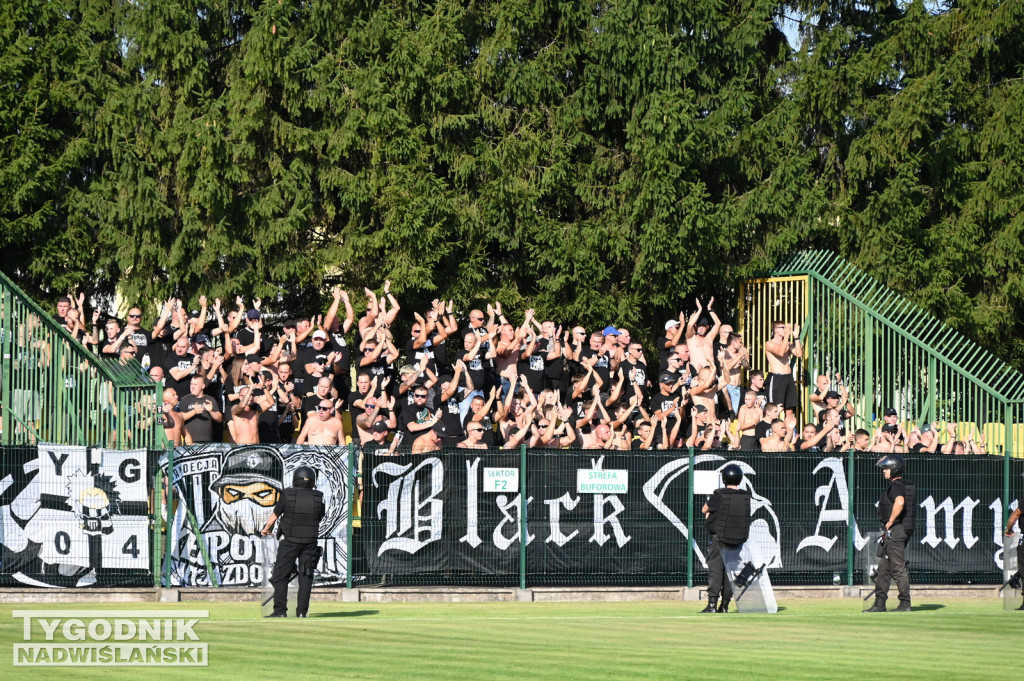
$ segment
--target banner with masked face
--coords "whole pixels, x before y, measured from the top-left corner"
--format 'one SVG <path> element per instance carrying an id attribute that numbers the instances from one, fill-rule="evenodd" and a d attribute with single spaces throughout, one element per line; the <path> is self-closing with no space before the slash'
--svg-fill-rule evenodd
<path id="1" fill-rule="evenodd" d="M 348 558 L 346 540 L 348 513 L 348 450 L 343 447 L 313 447 L 289 445 L 235 445 L 211 444 L 176 448 L 170 478 L 178 499 L 171 524 L 172 548 L 169 556 L 171 584 L 181 586 L 210 586 L 215 582 L 207 570 L 199 541 L 206 549 L 216 582 L 223 586 L 260 586 L 264 580 L 264 545 L 260 533 L 285 487 L 291 486 L 292 471 L 301 466 L 308 466 L 317 472 L 317 488 L 323 492 L 327 512 L 320 526 L 320 544 L 325 552 L 316 572 L 316 582 L 322 584 L 344 583 Z M 198 537 L 185 509 L 194 515 L 199 532 Z M 167 471 L 167 457 L 160 464 Z"/>

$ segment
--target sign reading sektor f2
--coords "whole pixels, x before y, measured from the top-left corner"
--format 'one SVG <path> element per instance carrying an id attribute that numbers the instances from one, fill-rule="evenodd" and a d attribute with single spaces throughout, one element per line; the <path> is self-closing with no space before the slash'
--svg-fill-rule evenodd
<path id="1" fill-rule="evenodd" d="M 12 616 L 23 620 L 23 642 L 13 644 L 13 666 L 208 666 L 208 644 L 200 642 L 196 628 L 198 623 L 210 615 L 206 610 L 189 611 L 71 610 L 14 610 Z"/>
<path id="2" fill-rule="evenodd" d="M 494 486 L 494 471 L 519 468 L 518 454 L 447 452 L 429 456 L 367 457 L 363 528 L 360 546 L 373 573 L 471 572 L 478 574 L 514 574 L 518 572 L 523 488 L 526 492 L 526 556 L 528 571 L 539 565 L 546 571 L 613 575 L 685 573 L 686 543 L 692 536 L 699 567 L 704 565 L 709 540 L 700 510 L 707 496 L 694 493 L 692 517 L 687 511 L 689 459 L 685 452 L 625 453 L 560 452 L 527 454 L 525 485 Z M 739 454 L 745 475 L 743 486 L 752 493 L 751 545 L 772 570 L 816 573 L 826 579 L 846 569 L 848 541 L 852 538 L 855 551 L 872 550 L 866 535 L 878 526 L 874 504 L 885 483 L 874 464 L 877 454 L 857 458 L 855 480 L 847 480 L 847 457 L 793 457 L 724 451 L 696 454 L 693 473 L 718 471 Z M 916 571 L 998 573 L 1002 564 L 1002 458 L 987 457 L 967 463 L 960 457 L 917 458 L 907 476 L 918 484 L 917 528 L 907 554 Z M 852 526 L 850 522 L 849 488 L 856 489 Z M 971 475 L 963 475 L 963 465 L 971 466 Z"/>

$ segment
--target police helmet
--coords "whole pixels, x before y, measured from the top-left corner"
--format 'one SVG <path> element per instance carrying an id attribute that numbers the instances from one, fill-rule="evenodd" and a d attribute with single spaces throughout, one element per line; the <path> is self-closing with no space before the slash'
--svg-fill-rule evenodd
<path id="1" fill-rule="evenodd" d="M 721 476 L 724 484 L 729 485 L 738 485 L 742 482 L 743 476 L 743 472 L 740 466 L 734 463 L 730 463 L 721 470 Z"/>
<path id="2" fill-rule="evenodd" d="M 876 466 L 883 470 L 891 470 L 891 475 L 897 477 L 903 474 L 905 467 L 905 463 L 904 458 L 896 454 L 890 454 L 876 461 Z"/>
<path id="3" fill-rule="evenodd" d="M 293 473 L 292 483 L 293 487 L 311 489 L 315 486 L 316 474 L 314 470 L 307 466 L 299 466 Z"/>

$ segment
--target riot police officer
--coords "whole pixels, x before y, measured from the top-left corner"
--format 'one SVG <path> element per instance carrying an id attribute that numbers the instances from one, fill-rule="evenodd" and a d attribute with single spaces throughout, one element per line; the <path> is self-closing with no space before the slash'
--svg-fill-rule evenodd
<path id="1" fill-rule="evenodd" d="M 1024 570 L 1024 541 L 1019 541 L 1016 551 L 1017 555 L 1017 570 L 1008 583 L 1008 585 L 1015 589 L 1020 588 L 1022 570 Z M 1018 498 L 1017 503 L 1017 507 L 1009 515 L 1005 529 L 1005 536 L 1012 537 L 1014 526 L 1024 511 L 1024 498 Z M 1024 610 L 1024 602 L 1016 609 L 1018 610 Z"/>
<path id="2" fill-rule="evenodd" d="M 325 514 L 323 492 L 314 489 L 315 473 L 310 467 L 302 466 L 293 472 L 292 487 L 286 488 L 261 532 L 263 536 L 269 535 L 275 522 L 280 518 L 277 535 L 280 541 L 271 581 L 274 586 L 274 612 L 268 617 L 286 617 L 288 583 L 294 575 L 293 570 L 297 570 L 299 587 L 296 615 L 303 618 L 307 615 L 315 568 L 322 553 L 318 545 L 319 524 Z"/>
<path id="3" fill-rule="evenodd" d="M 876 578 L 875 601 L 865 612 L 885 612 L 887 598 L 891 580 L 895 579 L 899 595 L 900 605 L 896 608 L 897 612 L 911 612 L 910 582 L 905 555 L 906 545 L 914 529 L 916 502 L 916 491 L 913 483 L 903 478 L 905 463 L 903 458 L 896 454 L 890 454 L 876 461 L 876 466 L 881 469 L 887 484 L 879 498 L 877 509 L 879 519 L 882 524 L 882 537 L 878 551 L 879 559 Z"/>
<path id="4" fill-rule="evenodd" d="M 740 490 L 739 486 L 743 479 L 743 472 L 739 465 L 732 463 L 722 468 L 721 475 L 725 487 L 717 489 L 703 506 L 702 511 L 705 515 L 705 525 L 712 537 L 712 543 L 707 555 L 708 576 L 708 604 L 700 613 L 726 613 L 732 597 L 732 585 L 726 574 L 725 565 L 721 551 L 723 546 L 732 549 L 742 546 L 749 536 L 751 504 L 751 493 L 746 490 Z M 721 604 L 717 604 L 721 595 Z"/>

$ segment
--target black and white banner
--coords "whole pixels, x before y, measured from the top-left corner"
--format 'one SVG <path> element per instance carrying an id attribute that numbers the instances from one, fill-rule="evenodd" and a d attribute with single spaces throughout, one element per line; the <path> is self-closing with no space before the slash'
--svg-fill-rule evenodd
<path id="1" fill-rule="evenodd" d="M 614 581 L 679 583 L 686 572 L 688 542 L 692 535 L 695 572 L 703 572 L 708 539 L 700 510 L 708 495 L 697 491 L 733 460 L 746 472 L 743 484 L 752 494 L 751 546 L 773 572 L 773 580 L 794 583 L 828 583 L 845 573 L 851 538 L 858 573 L 873 553 L 870 534 L 879 530 L 874 505 L 884 485 L 873 455 L 857 456 L 851 481 L 846 455 L 818 457 L 704 451 L 690 460 L 686 452 L 632 453 L 530 452 L 523 480 L 520 455 L 452 450 L 419 456 L 372 457 L 364 461 L 363 519 L 356 531 L 356 572 L 378 575 L 517 576 L 521 564 L 522 484 L 526 490 L 526 572 L 530 583 Z M 148 493 L 155 453 L 44 445 L 4 448 L 0 463 L 0 586 L 152 585 Z M 258 533 L 295 468 L 306 464 L 318 472 L 317 487 L 324 492 L 328 511 L 319 531 L 324 552 L 317 583 L 343 583 L 348 563 L 348 451 L 339 447 L 201 445 L 176 449 L 170 474 L 176 493 L 170 526 L 171 550 L 163 565 L 174 586 L 212 585 L 200 547 L 205 546 L 220 585 L 258 586 L 262 582 L 263 546 Z M 1024 461 L 1010 460 L 1007 479 L 1002 457 L 949 457 L 939 455 L 908 457 L 907 478 L 916 483 L 916 530 L 907 549 L 913 575 L 935 581 L 997 581 L 1002 567 L 1003 484 L 1008 479 L 1012 509 L 1020 492 Z M 849 492 L 854 489 L 854 523 L 850 522 Z M 692 508 L 687 506 L 691 476 L 695 482 Z"/>
<path id="2" fill-rule="evenodd" d="M 4 450 L 4 475 L 0 483 L 0 584 L 62 587 L 131 583 L 152 584 L 148 498 L 149 471 L 146 450 L 122 451 L 41 443 L 35 448 L 11 448 Z"/>
<path id="3" fill-rule="evenodd" d="M 179 500 L 171 525 L 172 549 L 169 557 L 171 584 L 177 586 L 211 586 L 213 582 L 208 572 L 199 542 L 203 543 L 219 584 L 223 586 L 259 586 L 263 583 L 264 543 L 259 534 L 284 488 L 290 486 L 293 470 L 307 465 L 317 472 L 317 489 L 323 491 L 326 514 L 320 526 L 320 544 L 325 550 L 315 577 L 318 584 L 339 584 L 345 582 L 347 561 L 348 490 L 348 450 L 343 447 L 313 447 L 290 445 L 242 445 L 208 444 L 176 448 L 170 476 Z M 199 531 L 198 537 L 186 513 L 186 507 L 194 515 Z M 166 458 L 160 463 L 166 472 L 168 462 Z"/>
<path id="4" fill-rule="evenodd" d="M 579 452 L 552 452 L 527 455 L 527 574 L 535 580 L 593 576 L 613 582 L 618 576 L 632 581 L 685 574 L 687 541 L 693 533 L 695 571 L 703 572 L 709 539 L 701 511 L 708 494 L 694 494 L 692 515 L 687 508 L 690 460 L 685 452 L 607 454 Z M 370 574 L 460 574 L 507 575 L 519 573 L 522 499 L 518 489 L 486 489 L 489 475 L 521 467 L 519 455 L 453 451 L 421 456 L 367 458 L 361 544 Z M 846 456 L 817 458 L 756 454 L 734 457 L 735 452 L 705 452 L 694 456 L 694 478 L 714 473 L 729 463 L 738 463 L 746 473 L 742 486 L 752 492 L 751 548 L 776 574 L 794 575 L 790 581 L 812 583 L 831 580 L 846 571 L 849 534 L 852 530 L 857 571 L 874 551 L 868 536 L 879 528 L 874 505 L 884 485 L 873 454 L 856 461 L 855 520 L 851 529 Z M 1002 565 L 1001 539 L 1003 459 L 995 457 L 935 457 L 908 462 L 908 477 L 917 484 L 917 524 L 907 555 L 915 573 L 998 575 Z M 625 493 L 585 493 L 580 483 L 583 478 L 628 480 Z"/>

